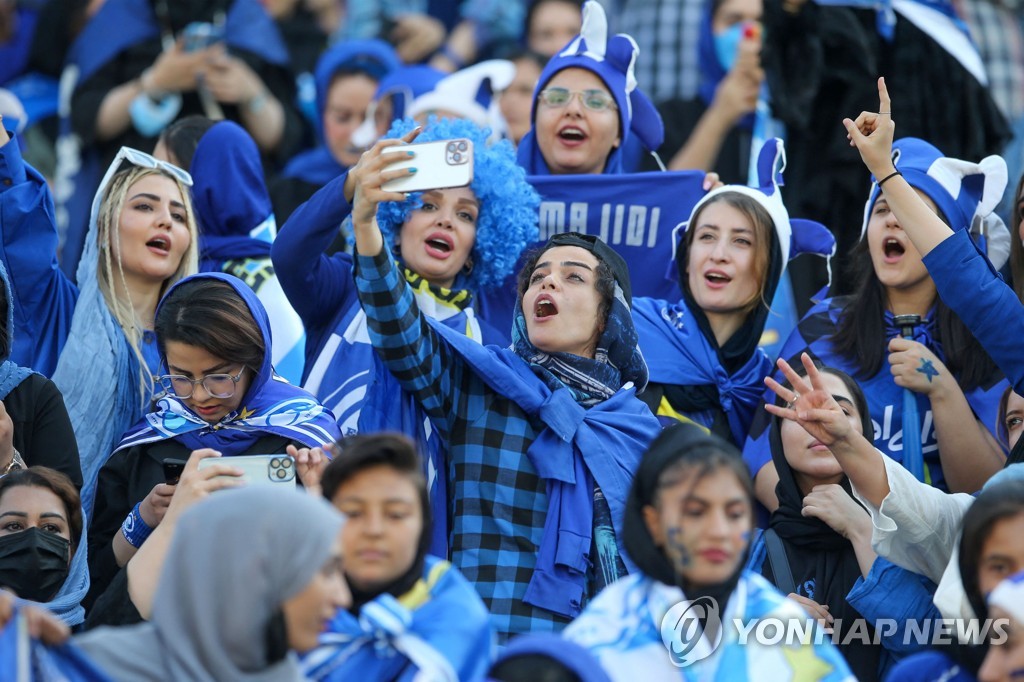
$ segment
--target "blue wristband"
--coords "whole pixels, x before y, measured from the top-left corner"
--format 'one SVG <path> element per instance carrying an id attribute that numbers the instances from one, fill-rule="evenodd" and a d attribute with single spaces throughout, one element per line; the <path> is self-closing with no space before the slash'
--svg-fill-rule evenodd
<path id="1" fill-rule="evenodd" d="M 140 512 L 141 501 L 135 505 L 130 513 L 125 519 L 121 527 L 121 532 L 128 543 L 135 548 L 138 549 L 153 531 L 153 528 L 149 527 L 143 519 Z"/>

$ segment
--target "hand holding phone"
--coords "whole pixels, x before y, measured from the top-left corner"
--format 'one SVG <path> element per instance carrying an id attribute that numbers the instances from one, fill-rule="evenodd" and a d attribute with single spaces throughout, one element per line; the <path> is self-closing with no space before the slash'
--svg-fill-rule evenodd
<path id="1" fill-rule="evenodd" d="M 180 478 L 183 470 L 186 464 L 186 460 L 174 459 L 167 459 L 162 462 L 165 483 L 168 485 L 176 485 Z"/>
<path id="2" fill-rule="evenodd" d="M 385 170 L 392 171 L 413 167 L 417 169 L 414 174 L 387 181 L 381 185 L 381 189 L 387 192 L 400 192 L 405 193 L 467 186 L 473 181 L 473 140 L 462 138 L 389 147 L 384 152 L 389 155 L 403 152 L 407 156 L 388 165 Z M 408 156 L 407 152 L 412 152 L 413 156 Z"/>

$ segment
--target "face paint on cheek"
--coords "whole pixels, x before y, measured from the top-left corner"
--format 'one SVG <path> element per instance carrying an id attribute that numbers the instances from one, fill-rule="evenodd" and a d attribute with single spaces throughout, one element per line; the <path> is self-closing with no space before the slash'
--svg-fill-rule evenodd
<path id="1" fill-rule="evenodd" d="M 670 557 L 678 562 L 677 570 L 685 569 L 691 566 L 693 562 L 691 554 L 685 542 L 685 538 L 682 529 L 678 527 L 668 529 L 666 548 Z"/>

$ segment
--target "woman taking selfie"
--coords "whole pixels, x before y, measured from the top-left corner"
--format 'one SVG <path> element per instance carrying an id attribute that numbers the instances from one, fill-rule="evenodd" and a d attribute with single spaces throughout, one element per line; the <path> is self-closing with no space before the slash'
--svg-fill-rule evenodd
<path id="1" fill-rule="evenodd" d="M 579 612 L 585 600 L 627 571 L 619 524 L 629 482 L 644 447 L 658 431 L 657 421 L 634 394 L 646 384 L 647 373 L 630 313 L 631 293 L 629 274 L 624 260 L 599 238 L 573 233 L 558 235 L 526 257 L 520 276 L 511 348 L 483 347 L 425 316 L 391 256 L 376 216 L 381 202 L 401 200 L 402 195 L 382 189 L 383 182 L 413 174 L 407 169 L 388 169 L 402 155 L 386 153 L 397 141 L 379 141 L 357 166 L 353 222 L 356 239 L 356 280 L 371 342 L 389 370 L 431 418 L 447 448 L 447 461 L 439 468 L 448 485 L 445 513 L 452 525 L 448 536 L 452 563 L 473 583 L 491 612 L 500 642 L 521 631 L 557 631 Z"/>

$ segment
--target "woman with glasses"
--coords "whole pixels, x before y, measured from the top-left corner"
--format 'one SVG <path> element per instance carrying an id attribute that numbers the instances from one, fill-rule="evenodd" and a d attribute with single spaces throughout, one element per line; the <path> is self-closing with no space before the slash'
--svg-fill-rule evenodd
<path id="1" fill-rule="evenodd" d="M 225 456 L 285 453 L 289 446 L 309 448 L 333 442 L 339 434 L 333 418 L 312 396 L 274 376 L 269 319 L 257 297 L 244 282 L 224 273 L 206 273 L 187 278 L 169 290 L 157 309 L 155 327 L 162 369 L 159 381 L 166 393 L 148 415 L 126 434 L 99 473 L 95 510 L 89 524 L 90 603 L 104 590 L 162 519 L 175 492 L 175 484 L 165 478 L 163 463 L 170 459 L 187 460 L 192 451 L 209 447 Z M 114 589 L 125 589 L 120 580 Z"/>
<path id="2" fill-rule="evenodd" d="M 133 149 L 123 148 L 109 167 L 91 204 L 89 235 L 75 284 L 58 269 L 59 239 L 51 195 L 44 178 L 22 160 L 18 143 L 0 130 L 0 210 L 2 214 L 0 259 L 10 275 L 14 311 L 12 361 L 51 377 L 63 395 L 79 447 L 83 483 L 82 498 L 85 514 L 90 515 L 97 471 L 127 428 L 149 410 L 153 394 L 152 376 L 158 373 L 160 364 L 153 327 L 155 306 L 170 285 L 197 270 L 197 229 L 189 192 L 191 178 L 187 172 Z"/>
<path id="3" fill-rule="evenodd" d="M 535 90 L 531 131 L 524 136 L 518 146 L 518 161 L 530 175 L 615 174 L 625 172 L 622 147 L 634 134 L 649 151 L 660 144 L 663 133 L 660 117 L 648 99 L 637 89 L 632 67 L 639 51 L 633 39 L 619 34 L 603 42 L 607 31 L 596 30 L 607 23 L 604 12 L 598 3 L 591 1 L 584 6 L 584 20 L 580 35 L 550 60 L 542 71 Z"/>

